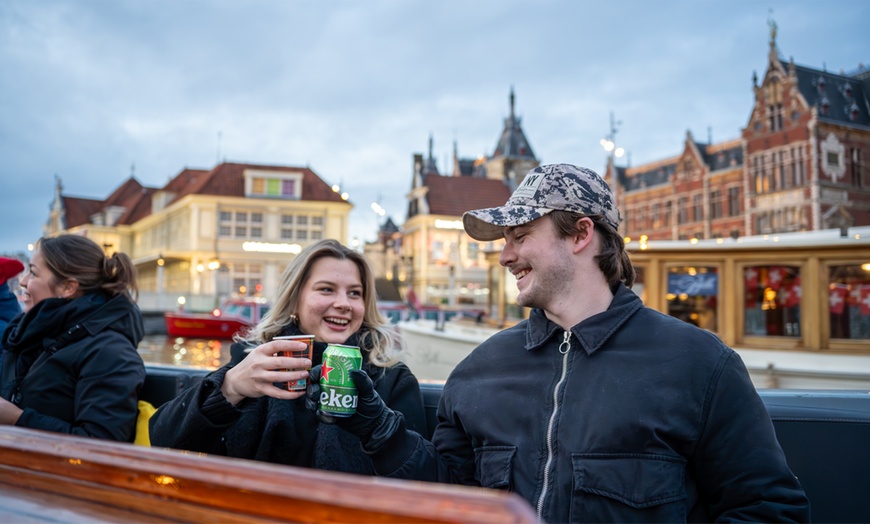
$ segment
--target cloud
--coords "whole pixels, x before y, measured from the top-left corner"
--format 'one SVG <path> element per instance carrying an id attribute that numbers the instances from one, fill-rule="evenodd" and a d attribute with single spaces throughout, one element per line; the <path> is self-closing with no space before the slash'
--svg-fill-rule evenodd
<path id="1" fill-rule="evenodd" d="M 454 140 L 462 158 L 491 154 L 509 111 L 508 94 L 514 87 L 517 111 L 535 153 L 544 162 L 574 162 L 602 171 L 606 158 L 597 141 L 609 131 L 610 111 L 621 121 L 616 137 L 636 164 L 679 154 L 686 130 L 705 141 L 710 127 L 714 141 L 738 137 L 752 107 L 751 71 L 763 74 L 767 62 L 769 8 L 779 27 L 778 44 L 784 55 L 811 66 L 851 70 L 866 57 L 870 41 L 862 21 L 870 19 L 870 4 L 857 0 L 843 0 L 832 4 L 773 0 L 763 5 L 749 0 L 715 1 L 605 2 L 553 0 L 406 1 L 388 0 L 311 2 L 266 0 L 145 2 L 133 0 L 7 0 L 0 4 L 0 171 L 8 197 L 0 210 L 0 219 L 7 227 L 0 241 L 0 252 L 18 251 L 39 236 L 53 195 L 54 175 L 62 176 L 67 194 L 103 199 L 133 172 L 144 185 L 160 186 L 185 167 L 211 168 L 220 160 L 309 166 L 329 182 L 345 185 L 355 206 L 351 236 L 373 239 L 379 218 L 370 211 L 370 203 L 378 199 L 397 224 L 404 220 L 413 153 L 427 153 L 430 134 L 434 140 L 434 155 L 443 171 L 452 160 Z"/>

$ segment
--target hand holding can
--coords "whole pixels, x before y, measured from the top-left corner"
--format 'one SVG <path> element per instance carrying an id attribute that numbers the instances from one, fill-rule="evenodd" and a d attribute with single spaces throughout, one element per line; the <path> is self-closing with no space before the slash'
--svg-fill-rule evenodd
<path id="1" fill-rule="evenodd" d="M 320 399 L 320 409 L 323 413 L 336 417 L 349 417 L 356 412 L 358 397 L 357 389 L 351 377 L 351 371 L 362 369 L 362 357 L 359 347 L 334 344 L 330 344 L 324 353 L 320 381 L 321 390 Z"/>
<path id="2" fill-rule="evenodd" d="M 282 351 L 277 352 L 278 356 L 294 358 L 306 358 L 311 362 L 313 355 L 314 335 L 297 335 L 293 336 L 278 336 L 273 338 L 273 340 L 291 340 L 306 343 L 306 348 L 298 350 Z M 288 391 L 303 391 L 306 389 L 307 379 L 303 378 L 296 380 L 289 381 L 283 384 Z M 297 370 L 283 369 L 280 371 L 295 371 Z"/>

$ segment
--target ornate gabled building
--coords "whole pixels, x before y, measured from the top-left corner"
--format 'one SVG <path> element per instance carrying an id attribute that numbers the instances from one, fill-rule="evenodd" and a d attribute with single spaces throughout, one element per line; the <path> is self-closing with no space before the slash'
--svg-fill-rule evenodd
<path id="1" fill-rule="evenodd" d="M 624 217 L 624 234 L 630 238 L 667 239 L 716 238 L 815 230 L 870 224 L 870 68 L 863 67 L 851 74 L 836 74 L 784 61 L 780 56 L 775 42 L 776 28 L 772 23 L 767 70 L 761 82 L 753 75 L 754 102 L 747 125 L 739 138 L 717 143 L 699 143 L 688 132 L 680 155 L 633 167 L 617 167 L 609 160 L 605 177 L 609 181 L 618 180 L 619 205 Z"/>
<path id="2" fill-rule="evenodd" d="M 402 227 L 401 250 L 398 256 L 401 263 L 394 278 L 414 291 L 419 300 L 425 303 L 462 304 L 487 304 L 489 292 L 485 252 L 494 248 L 493 243 L 480 243 L 465 235 L 461 222 L 461 215 L 468 210 L 502 205 L 528 170 L 539 165 L 514 110 L 515 97 L 512 89 L 510 95 L 510 114 L 504 121 L 504 126 L 493 154 L 474 159 L 460 158 L 454 142 L 453 176 L 442 175 L 437 168 L 432 152 L 432 138 L 430 137 L 428 158 L 418 153 L 413 158 L 411 189 L 407 196 L 408 202 L 407 218 Z"/>
<path id="3" fill-rule="evenodd" d="M 310 242 L 323 238 L 335 238 L 346 244 L 351 204 L 345 201 L 308 167 L 223 163 L 210 170 L 184 169 L 161 188 L 147 188 L 131 176 L 104 201 L 64 195 L 59 179 L 45 231 L 46 235 L 71 233 L 89 236 L 108 251 L 124 251 L 133 259 L 139 275 L 140 305 L 143 310 L 175 308 L 177 298 L 184 295 L 189 309 L 211 309 L 229 295 L 269 295 L 277 286 L 278 279 L 289 261 Z"/>
<path id="4" fill-rule="evenodd" d="M 746 231 L 753 234 L 826 229 L 837 226 L 837 216 L 857 225 L 870 225 L 870 104 L 870 68 L 863 68 L 854 74 L 836 74 L 795 64 L 793 58 L 786 62 L 780 57 L 775 40 L 776 28 L 772 25 L 767 71 L 760 85 L 754 76 L 755 103 L 748 124 L 742 133 L 746 153 L 745 174 L 747 193 Z"/>

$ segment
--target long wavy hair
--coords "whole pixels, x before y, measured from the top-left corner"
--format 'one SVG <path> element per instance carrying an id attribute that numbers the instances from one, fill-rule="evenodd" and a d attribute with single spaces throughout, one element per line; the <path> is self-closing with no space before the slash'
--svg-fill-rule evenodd
<path id="1" fill-rule="evenodd" d="M 397 333 L 389 328 L 389 324 L 377 308 L 374 274 L 364 256 L 332 239 L 325 239 L 314 243 L 300 252 L 287 267 L 281 277 L 276 294 L 277 298 L 268 312 L 255 327 L 243 335 L 236 335 L 236 341 L 251 344 L 260 344 L 270 341 L 289 325 L 299 322 L 294 313 L 297 309 L 301 292 L 311 274 L 312 267 L 317 260 L 328 257 L 340 260 L 350 260 L 358 268 L 363 287 L 364 314 L 359 333 L 361 348 L 369 351 L 369 362 L 381 367 L 387 367 L 397 362 L 399 356 L 404 349 L 404 341 Z"/>
<path id="2" fill-rule="evenodd" d="M 89 238 L 71 234 L 66 234 L 53 237 L 43 237 L 38 240 L 35 247 L 41 254 L 46 265 L 52 274 L 56 285 L 65 280 L 75 280 L 78 284 L 78 289 L 86 294 L 102 290 L 111 295 L 123 294 L 134 302 L 138 296 L 138 289 L 136 281 L 136 269 L 128 255 L 116 252 L 111 257 L 107 257 L 102 248 Z"/>
<path id="3" fill-rule="evenodd" d="M 599 232 L 601 240 L 600 253 L 594 257 L 610 286 L 614 286 L 621 281 L 629 288 L 633 287 L 636 277 L 636 272 L 630 259 L 625 249 L 625 243 L 614 228 L 606 223 L 601 215 L 588 215 L 595 227 Z M 561 239 L 581 232 L 576 222 L 585 215 L 566 211 L 554 211 L 547 215 L 552 219 Z"/>

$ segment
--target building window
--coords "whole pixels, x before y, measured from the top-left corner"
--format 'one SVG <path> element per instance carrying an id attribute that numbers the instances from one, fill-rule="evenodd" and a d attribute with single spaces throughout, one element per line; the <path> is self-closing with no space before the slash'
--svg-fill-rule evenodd
<path id="1" fill-rule="evenodd" d="M 262 238 L 263 234 L 262 224 L 263 220 L 263 213 L 243 211 L 222 211 L 219 213 L 220 221 L 218 228 L 219 236 L 241 239 L 247 239 L 252 238 L 257 239 Z"/>
<path id="2" fill-rule="evenodd" d="M 800 268 L 795 266 L 766 265 L 744 267 L 744 295 L 745 299 L 744 318 L 744 334 L 752 336 L 774 336 L 799 337 L 801 333 L 800 319 L 801 287 Z"/>
<path id="3" fill-rule="evenodd" d="M 693 221 L 703 221 L 703 196 L 700 194 L 696 194 L 692 196 L 693 202 L 692 209 Z"/>
<path id="4" fill-rule="evenodd" d="M 688 199 L 685 197 L 678 197 L 678 208 L 677 212 L 678 214 L 678 222 L 681 224 L 688 222 Z"/>
<path id="5" fill-rule="evenodd" d="M 713 220 L 723 217 L 722 211 L 721 190 L 713 190 L 710 195 L 710 216 Z"/>
<path id="6" fill-rule="evenodd" d="M 716 267 L 699 267 L 691 266 L 669 268 L 667 278 L 667 302 L 668 314 L 684 321 L 712 332 L 717 332 L 717 309 L 719 289 L 718 284 L 718 272 Z"/>
<path id="7" fill-rule="evenodd" d="M 301 189 L 303 174 L 300 173 L 247 169 L 244 174 L 245 178 L 245 195 L 251 197 L 264 198 L 301 199 Z"/>
<path id="8" fill-rule="evenodd" d="M 857 340 L 870 340 L 870 274 L 861 268 L 859 264 L 852 265 L 832 266 L 829 270 L 829 288 L 828 292 L 831 333 L 831 338 Z"/>
<path id="9" fill-rule="evenodd" d="M 728 188 L 728 216 L 732 217 L 741 215 L 742 211 L 741 192 L 740 187 L 735 187 Z"/>
<path id="10" fill-rule="evenodd" d="M 768 115 L 768 127 L 770 131 L 777 131 L 783 129 L 783 113 L 782 104 L 777 104 L 773 105 L 769 105 L 767 109 Z"/>

